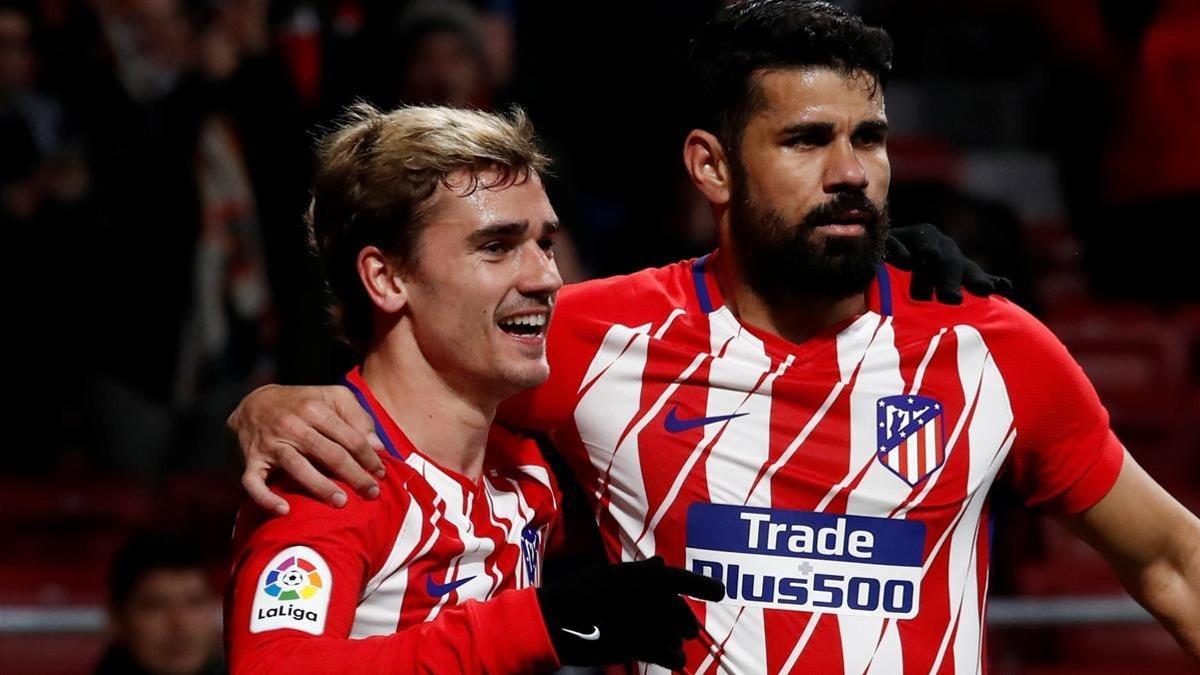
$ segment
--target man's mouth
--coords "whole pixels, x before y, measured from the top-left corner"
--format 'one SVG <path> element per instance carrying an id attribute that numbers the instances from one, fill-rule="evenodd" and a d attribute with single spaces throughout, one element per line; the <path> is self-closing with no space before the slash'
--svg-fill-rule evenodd
<path id="1" fill-rule="evenodd" d="M 541 311 L 508 316 L 497 321 L 497 324 L 502 331 L 515 338 L 527 340 L 540 338 L 544 335 L 548 324 L 549 313 Z"/>
<path id="2" fill-rule="evenodd" d="M 867 224 L 872 218 L 870 213 L 860 210 L 851 210 L 831 217 L 815 227 L 826 235 L 841 236 L 860 236 L 865 234 Z"/>

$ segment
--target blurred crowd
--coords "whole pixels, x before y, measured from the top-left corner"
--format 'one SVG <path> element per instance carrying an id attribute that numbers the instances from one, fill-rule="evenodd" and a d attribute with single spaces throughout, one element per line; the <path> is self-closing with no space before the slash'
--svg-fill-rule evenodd
<path id="1" fill-rule="evenodd" d="M 347 366 L 349 356 L 331 336 L 320 276 L 301 236 L 314 139 L 345 105 L 361 98 L 383 107 L 423 103 L 528 110 L 555 164 L 547 186 L 571 239 L 559 258 L 568 281 L 622 272 L 705 252 L 714 242 L 711 215 L 680 169 L 680 143 L 692 123 L 686 38 L 720 0 L 664 0 L 636 3 L 567 3 L 542 0 L 0 0 L 0 226 L 8 236 L 10 323 L 21 342 L 11 370 L 25 442 L 9 448 L 3 473 L 60 477 L 118 476 L 139 485 L 170 486 L 172 477 L 212 471 L 228 482 L 236 462 L 223 420 L 243 394 L 262 382 L 328 382 Z M 1058 329 L 1094 378 L 1129 446 L 1158 448 L 1177 489 L 1200 491 L 1196 413 L 1200 406 L 1200 290 L 1187 241 L 1200 209 L 1200 0 L 845 0 L 841 3 L 892 33 L 898 54 L 888 94 L 893 169 L 892 218 L 897 223 L 933 222 L 987 268 L 1015 280 L 1015 298 Z"/>
<path id="2" fill-rule="evenodd" d="M 569 279 L 621 272 L 704 251 L 712 244 L 712 220 L 678 167 L 678 142 L 690 124 L 686 37 L 716 3 L 668 0 L 631 7 L 530 1 L 216 0 L 4 0 L 0 7 L 0 216 L 21 262 L 37 264 L 21 292 L 31 359 L 23 357 L 37 400 L 55 401 L 29 413 L 55 434 L 48 449 L 15 462 L 45 469 L 67 459 L 156 479 L 169 471 L 228 463 L 221 421 L 240 396 L 257 382 L 327 381 L 347 359 L 329 335 L 319 277 L 300 234 L 314 137 L 348 103 L 362 98 L 385 108 L 409 102 L 529 110 L 556 162 L 550 190 L 573 241 L 561 260 Z M 895 173 L 892 211 L 897 222 L 931 221 L 948 231 L 989 269 L 1015 279 L 1017 301 L 1043 311 L 1100 295 L 1169 304 L 1196 300 L 1198 284 L 1176 242 L 1198 211 L 1200 138 L 1192 122 L 1200 111 L 1200 17 L 1195 0 L 1139 2 L 995 0 L 966 2 L 864 0 L 845 3 L 891 31 L 897 43 L 896 77 L 890 93 Z"/>

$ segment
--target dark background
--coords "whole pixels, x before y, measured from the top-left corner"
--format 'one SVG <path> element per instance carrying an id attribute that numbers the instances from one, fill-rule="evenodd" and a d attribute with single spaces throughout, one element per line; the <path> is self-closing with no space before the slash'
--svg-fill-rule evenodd
<path id="1" fill-rule="evenodd" d="M 222 424 L 240 397 L 260 383 L 330 383 L 351 361 L 330 334 L 317 267 L 305 251 L 301 227 L 316 133 L 358 97 L 385 107 L 426 101 L 503 110 L 516 103 L 527 109 L 556 164 L 548 187 L 574 244 L 562 253 L 563 274 L 573 280 L 624 272 L 705 252 L 712 244 L 712 216 L 681 170 L 681 142 L 693 119 L 685 60 L 688 34 L 720 4 L 697 0 L 579 3 L 526 0 L 451 2 L 200 0 L 0 1 L 0 230 L 5 236 L 10 418 L 0 487 L 0 605 L 70 607 L 101 604 L 106 560 L 131 531 L 153 525 L 186 530 L 210 550 L 218 582 L 239 495 L 236 452 Z M 896 43 L 895 73 L 888 92 L 894 223 L 935 222 L 987 269 L 1015 281 L 1013 297 L 1048 323 L 1084 365 L 1111 411 L 1115 428 L 1138 460 L 1195 512 L 1200 503 L 1200 287 L 1192 262 L 1200 202 L 1200 14 L 1198 0 L 863 0 L 841 4 L 889 30 Z M 1180 649 L 1156 626 L 994 628 L 989 638 L 994 672 L 1128 672 L 1131 667 L 1186 673 Z M 992 596 L 1114 595 L 1120 587 L 1096 556 L 1050 523 L 1001 506 L 990 584 Z M 0 631 L 0 658 L 6 672 L 84 672 L 103 641 L 98 633 L 14 636 Z"/>

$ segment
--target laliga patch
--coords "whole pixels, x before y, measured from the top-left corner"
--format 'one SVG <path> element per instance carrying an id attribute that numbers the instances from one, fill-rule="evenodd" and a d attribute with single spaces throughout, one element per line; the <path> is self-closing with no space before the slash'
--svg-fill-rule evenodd
<path id="1" fill-rule="evenodd" d="M 332 578 L 328 565 L 316 551 L 306 546 L 292 546 L 280 552 L 267 564 L 259 578 L 252 609 L 249 632 L 258 633 L 279 629 L 292 629 L 320 636 L 324 630 L 331 592 Z"/>
<path id="2" fill-rule="evenodd" d="M 926 526 L 916 521 L 704 503 L 689 506 L 687 517 L 686 566 L 690 571 L 720 580 L 726 585 L 726 602 L 764 608 L 907 619 L 918 614 Z"/>

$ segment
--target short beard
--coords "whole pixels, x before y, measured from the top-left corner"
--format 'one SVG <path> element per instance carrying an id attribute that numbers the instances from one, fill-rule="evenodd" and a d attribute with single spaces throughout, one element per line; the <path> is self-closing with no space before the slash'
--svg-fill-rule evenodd
<path id="1" fill-rule="evenodd" d="M 733 198 L 731 202 L 731 226 L 736 254 L 743 276 L 751 288 L 766 301 L 773 304 L 802 298 L 841 299 L 863 293 L 875 278 L 878 265 L 882 261 L 888 228 L 887 205 L 877 206 L 861 192 L 843 192 L 809 212 L 798 225 L 789 223 L 782 214 L 759 205 L 751 196 L 744 181 L 735 172 Z M 863 224 L 865 233 L 858 237 L 826 236 L 816 243 L 810 239 L 816 226 L 839 221 L 839 217 L 851 209 L 863 211 L 870 217 Z"/>

